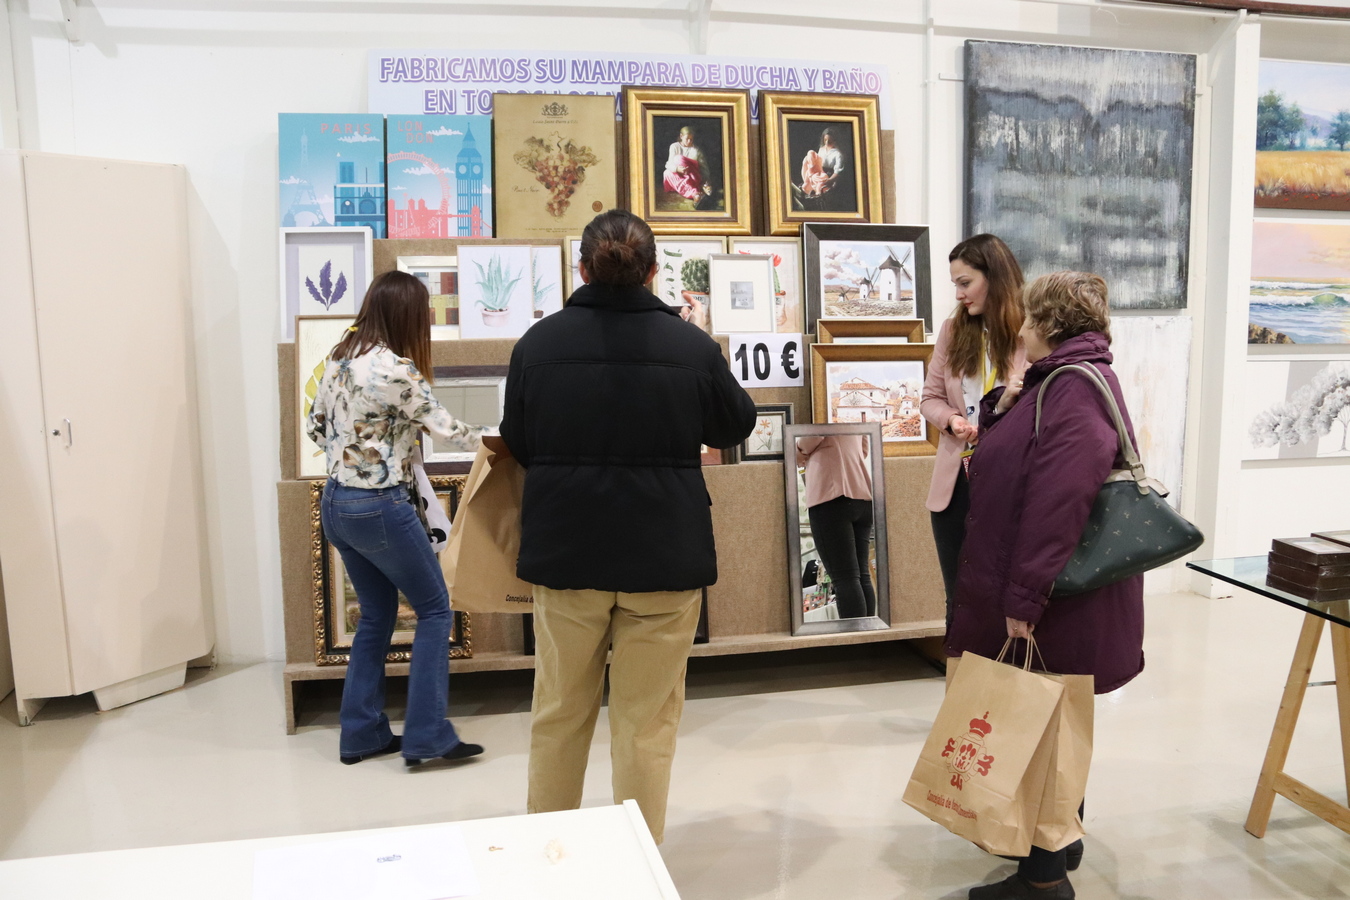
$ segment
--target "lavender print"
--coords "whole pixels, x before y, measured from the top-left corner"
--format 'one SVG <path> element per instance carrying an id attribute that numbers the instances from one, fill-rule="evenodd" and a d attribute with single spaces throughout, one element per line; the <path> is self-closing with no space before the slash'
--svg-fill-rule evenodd
<path id="1" fill-rule="evenodd" d="M 332 263 L 330 259 L 319 269 L 319 285 L 317 289 L 311 278 L 307 277 L 305 281 L 305 285 L 313 299 L 323 305 L 326 310 L 330 310 L 345 294 L 348 286 L 345 274 L 339 272 L 336 284 L 332 282 L 331 277 Z"/>

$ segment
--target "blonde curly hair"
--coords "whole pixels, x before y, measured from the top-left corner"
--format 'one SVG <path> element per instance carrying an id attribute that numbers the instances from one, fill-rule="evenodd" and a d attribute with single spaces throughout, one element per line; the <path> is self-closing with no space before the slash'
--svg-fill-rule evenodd
<path id="1" fill-rule="evenodd" d="M 1110 318 L 1107 285 L 1102 277 L 1090 273 L 1071 271 L 1061 271 L 1039 276 L 1024 288 L 1023 301 L 1026 317 L 1049 344 L 1056 346 L 1066 340 L 1084 333 L 1093 331 L 1102 333 L 1110 343 Z"/>

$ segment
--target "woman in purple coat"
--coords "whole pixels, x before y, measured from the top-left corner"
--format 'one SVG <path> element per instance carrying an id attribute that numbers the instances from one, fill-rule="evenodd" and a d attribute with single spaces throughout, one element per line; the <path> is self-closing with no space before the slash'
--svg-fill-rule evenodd
<path id="1" fill-rule="evenodd" d="M 1109 384 L 1134 439 L 1120 387 L 1111 363 L 1107 286 L 1099 276 L 1076 272 L 1058 272 L 1040 277 L 1025 288 L 1025 319 L 1021 332 L 1029 365 L 1023 380 L 992 391 L 982 400 L 981 438 L 970 464 L 970 505 L 947 646 L 949 657 L 971 651 L 990 658 L 996 656 L 1008 638 L 1034 635 L 1048 672 L 1094 675 L 1096 693 L 1115 691 L 1143 670 L 1143 580 L 1138 575 L 1088 593 L 1052 599 L 1052 584 L 1074 552 L 1099 489 L 1112 468 L 1122 467 L 1117 434 L 1101 394 L 1088 378 L 1068 374 L 1056 378 L 1042 403 L 1039 436 L 1035 430 L 1036 401 L 1045 377 L 1059 366 L 1090 362 Z M 1016 898 L 1074 898 L 1066 872 L 1081 860 L 1082 841 L 1055 852 L 1035 848 L 1006 881 L 971 889 L 970 900 L 1012 900 Z"/>

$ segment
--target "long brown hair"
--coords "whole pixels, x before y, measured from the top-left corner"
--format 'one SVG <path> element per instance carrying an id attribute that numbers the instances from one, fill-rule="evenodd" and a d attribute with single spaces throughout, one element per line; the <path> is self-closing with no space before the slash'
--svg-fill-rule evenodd
<path id="1" fill-rule="evenodd" d="M 372 281 L 353 326 L 333 350 L 331 356 L 335 360 L 353 359 L 382 344 L 397 355 L 409 359 L 428 382 L 432 381 L 429 292 L 420 280 L 407 272 L 391 271 L 380 274 Z"/>
<path id="2" fill-rule="evenodd" d="M 971 316 L 964 306 L 959 304 L 953 317 L 952 339 L 947 361 L 950 371 L 963 377 L 977 373 L 981 367 L 980 355 L 982 333 L 987 327 L 989 344 L 989 356 L 994 365 L 997 378 L 1006 379 L 1010 373 L 1024 316 L 1022 303 L 1023 275 L 1017 260 L 1004 242 L 992 234 L 978 234 L 956 245 L 949 254 L 949 262 L 960 260 L 986 277 L 987 289 L 984 310 L 980 316 Z"/>

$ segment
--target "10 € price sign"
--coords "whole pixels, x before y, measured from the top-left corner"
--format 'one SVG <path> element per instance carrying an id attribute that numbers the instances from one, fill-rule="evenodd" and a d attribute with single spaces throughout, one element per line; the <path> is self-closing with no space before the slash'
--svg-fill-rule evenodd
<path id="1" fill-rule="evenodd" d="M 731 370 L 740 384 L 747 388 L 804 386 L 804 343 L 802 334 L 732 334 L 730 340 Z"/>

